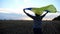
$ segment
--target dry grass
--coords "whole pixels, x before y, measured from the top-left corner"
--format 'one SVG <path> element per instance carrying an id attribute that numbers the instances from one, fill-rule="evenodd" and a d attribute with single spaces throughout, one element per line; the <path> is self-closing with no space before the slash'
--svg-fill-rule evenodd
<path id="1" fill-rule="evenodd" d="M 33 24 L 33 21 L 28 21 L 24 20 L 26 21 L 20 20 L 2 20 L 4 21 L 0 20 L 0 34 L 33 34 L 33 26 L 32 28 Z M 43 21 L 42 24 L 42 28 L 43 34 L 60 34 L 60 21 Z"/>

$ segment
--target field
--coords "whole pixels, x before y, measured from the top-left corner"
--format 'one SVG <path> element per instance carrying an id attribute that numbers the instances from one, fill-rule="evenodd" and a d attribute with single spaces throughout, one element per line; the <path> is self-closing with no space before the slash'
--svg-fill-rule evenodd
<path id="1" fill-rule="evenodd" d="M 33 34 L 33 26 L 32 28 L 33 24 L 33 21 L 23 20 L 0 20 L 0 34 Z M 60 34 L 60 21 L 43 21 L 42 24 L 42 30 L 43 34 Z"/>

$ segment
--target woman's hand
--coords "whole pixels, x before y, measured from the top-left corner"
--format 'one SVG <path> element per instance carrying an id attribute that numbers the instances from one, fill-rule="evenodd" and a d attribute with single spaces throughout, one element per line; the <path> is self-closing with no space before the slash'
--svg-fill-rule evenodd
<path id="1" fill-rule="evenodd" d="M 24 8 L 23 10 L 25 13 L 25 10 L 31 10 L 33 8 Z"/>
<path id="2" fill-rule="evenodd" d="M 33 8 L 25 8 L 25 10 L 31 10 Z"/>
<path id="3" fill-rule="evenodd" d="M 31 10 L 33 8 L 24 8 L 24 10 Z"/>

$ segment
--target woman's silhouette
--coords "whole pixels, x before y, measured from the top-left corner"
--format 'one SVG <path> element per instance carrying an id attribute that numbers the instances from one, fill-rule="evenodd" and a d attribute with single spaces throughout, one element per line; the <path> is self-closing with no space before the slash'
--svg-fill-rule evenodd
<path id="1" fill-rule="evenodd" d="M 33 29 L 34 34 L 42 34 L 42 27 L 41 26 L 42 22 L 42 18 L 50 11 L 44 10 L 47 12 L 45 14 L 41 16 L 37 14 L 34 15 L 36 16 L 33 16 L 29 14 L 26 12 L 24 11 L 26 10 L 31 10 L 33 8 L 26 8 L 22 10 L 25 12 L 24 13 L 33 19 L 34 22 Z"/>

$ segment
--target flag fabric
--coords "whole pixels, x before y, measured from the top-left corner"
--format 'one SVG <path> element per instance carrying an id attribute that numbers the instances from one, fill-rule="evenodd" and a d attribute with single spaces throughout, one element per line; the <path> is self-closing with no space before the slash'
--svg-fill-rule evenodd
<path id="1" fill-rule="evenodd" d="M 40 15 L 46 10 L 50 11 L 50 13 L 56 13 L 57 12 L 56 8 L 52 5 L 47 5 L 49 6 L 46 6 L 38 8 L 32 8 L 32 10 L 30 10 L 39 15 Z"/>

